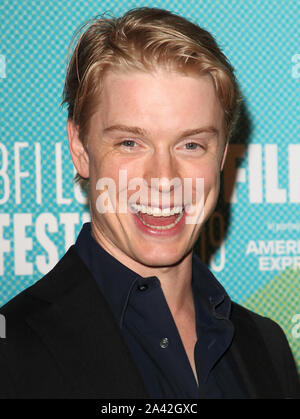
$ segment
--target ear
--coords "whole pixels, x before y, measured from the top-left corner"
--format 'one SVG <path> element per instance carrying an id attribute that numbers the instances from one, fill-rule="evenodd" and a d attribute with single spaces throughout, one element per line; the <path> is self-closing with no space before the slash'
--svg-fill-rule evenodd
<path id="1" fill-rule="evenodd" d="M 226 141 L 223 152 L 221 160 L 220 171 L 222 171 L 224 167 L 225 162 L 228 150 L 228 146 L 229 142 L 227 139 Z"/>
<path id="2" fill-rule="evenodd" d="M 68 118 L 67 125 L 67 132 L 69 144 L 70 151 L 73 163 L 79 175 L 85 178 L 89 178 L 89 160 L 87 151 L 79 137 L 79 126 L 74 123 L 75 122 Z"/>

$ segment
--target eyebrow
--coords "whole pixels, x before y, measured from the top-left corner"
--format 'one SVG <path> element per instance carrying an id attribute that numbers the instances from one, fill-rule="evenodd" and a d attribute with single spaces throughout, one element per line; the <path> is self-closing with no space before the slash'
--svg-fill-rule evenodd
<path id="1" fill-rule="evenodd" d="M 116 131 L 129 132 L 138 135 L 147 136 L 147 131 L 141 128 L 133 126 L 119 125 L 119 124 L 117 125 L 113 125 L 104 129 L 103 132 L 104 133 L 108 133 L 112 131 Z"/>
<path id="2" fill-rule="evenodd" d="M 128 126 L 120 124 L 116 124 L 118 125 L 113 125 L 104 129 L 103 132 L 104 134 L 114 131 L 129 132 L 138 135 L 147 136 L 149 135 L 146 130 L 143 129 L 139 127 L 133 126 Z M 208 127 L 203 127 L 194 129 L 186 130 L 181 133 L 181 137 L 192 136 L 203 133 L 207 133 L 218 134 L 219 130 L 215 127 L 211 126 L 206 126 Z"/>

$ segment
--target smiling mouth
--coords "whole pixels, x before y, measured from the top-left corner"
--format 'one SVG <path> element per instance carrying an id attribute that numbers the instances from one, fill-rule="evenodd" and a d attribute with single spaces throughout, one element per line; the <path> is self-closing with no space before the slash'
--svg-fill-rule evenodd
<path id="1" fill-rule="evenodd" d="M 132 207 L 136 215 L 141 222 L 146 226 L 152 229 L 161 230 L 167 230 L 172 228 L 180 221 L 184 214 L 184 207 L 177 207 L 161 209 L 157 207 L 154 208 L 146 206 L 140 205 L 133 205 Z"/>

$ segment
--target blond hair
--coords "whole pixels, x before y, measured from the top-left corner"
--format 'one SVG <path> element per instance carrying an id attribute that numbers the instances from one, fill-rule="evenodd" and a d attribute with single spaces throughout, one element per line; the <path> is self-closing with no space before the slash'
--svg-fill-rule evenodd
<path id="1" fill-rule="evenodd" d="M 73 49 L 72 55 L 68 65 L 63 94 L 62 104 L 68 104 L 68 118 L 74 121 L 79 127 L 79 135 L 84 144 L 89 127 L 90 118 L 96 110 L 101 93 L 101 82 L 105 72 L 110 69 L 120 68 L 147 71 L 152 71 L 157 67 L 163 66 L 183 72 L 192 70 L 197 72 L 201 75 L 210 74 L 214 82 L 217 94 L 224 111 L 225 128 L 226 139 L 230 137 L 237 117 L 239 104 L 239 92 L 233 69 L 211 34 L 197 25 L 182 17 L 162 9 L 142 7 L 130 10 L 124 16 L 117 18 L 108 18 L 103 16 L 89 21 L 76 32 L 70 46 L 70 50 L 77 35 L 84 29 Z"/>

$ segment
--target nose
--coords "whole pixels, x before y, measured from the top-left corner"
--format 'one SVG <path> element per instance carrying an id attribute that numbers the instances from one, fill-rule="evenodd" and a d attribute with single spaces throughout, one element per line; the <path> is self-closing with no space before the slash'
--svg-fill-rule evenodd
<path id="1" fill-rule="evenodd" d="M 175 159 L 170 152 L 162 150 L 156 150 L 153 154 L 147 163 L 145 178 L 150 189 L 151 186 L 162 194 L 173 191 L 178 183 L 179 174 L 178 165 Z"/>

